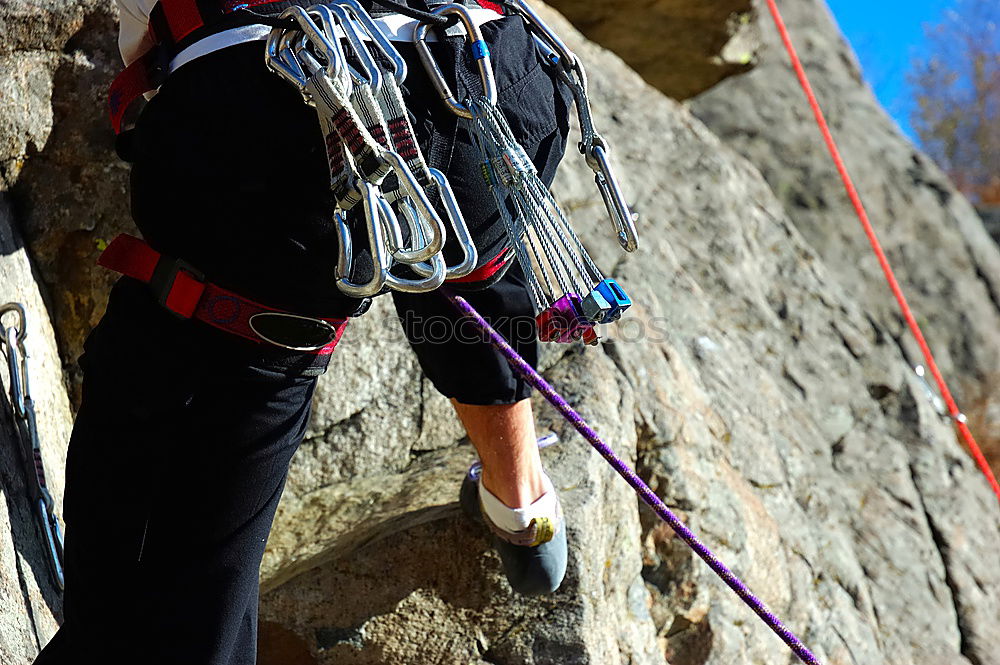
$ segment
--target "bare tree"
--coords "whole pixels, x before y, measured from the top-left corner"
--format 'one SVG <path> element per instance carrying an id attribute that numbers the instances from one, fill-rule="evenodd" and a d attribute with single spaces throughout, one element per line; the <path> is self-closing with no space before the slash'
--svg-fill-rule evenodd
<path id="1" fill-rule="evenodd" d="M 1000 0 L 958 0 L 955 7 L 947 11 L 939 24 L 926 26 L 927 54 L 914 60 L 908 80 L 915 102 L 911 122 L 923 147 L 949 174 L 961 190 L 982 205 L 1000 204 Z"/>

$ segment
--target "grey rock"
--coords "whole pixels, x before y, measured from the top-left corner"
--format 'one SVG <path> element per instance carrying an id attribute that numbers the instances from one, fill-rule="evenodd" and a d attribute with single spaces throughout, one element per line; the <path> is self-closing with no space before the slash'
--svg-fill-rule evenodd
<path id="1" fill-rule="evenodd" d="M 40 646 L 54 634 L 61 611 L 59 594 L 51 580 L 46 553 L 35 525 L 34 508 L 28 500 L 12 412 L 7 398 L 10 388 L 10 378 L 7 372 L 6 349 L 3 350 L 0 374 L 0 494 L 0 662 L 16 665 L 30 662 Z M 27 352 L 31 395 L 35 402 L 40 440 L 49 488 L 58 506 L 62 503 L 66 451 L 70 422 L 70 410 L 54 334 L 26 252 L 12 226 L 9 208 L 0 201 L 0 305 L 10 302 L 20 302 L 27 309 L 27 333 L 25 344 Z M 16 317 L 8 315 L 3 318 L 4 325 L 16 325 Z"/>
<path id="2" fill-rule="evenodd" d="M 651 2 L 607 2 L 600 0 L 554 0 L 550 5 L 563 13 L 587 38 L 613 51 L 651 84 L 676 99 L 687 99 L 700 93 L 726 78 L 749 70 L 754 65 L 759 39 L 752 0 L 655 0 Z"/>
<path id="3" fill-rule="evenodd" d="M 0 102 L 4 125 L 0 135 L 0 197 L 11 200 L 17 213 L 17 225 L 28 245 L 51 308 L 74 400 L 78 402 L 80 377 L 75 363 L 87 333 L 103 313 L 109 288 L 117 276 L 96 266 L 96 259 L 105 243 L 124 230 L 135 233 L 127 208 L 127 166 L 114 154 L 114 136 L 107 125 L 106 98 L 108 85 L 122 67 L 117 48 L 117 11 L 112 0 L 79 0 L 72 2 L 8 2 L 0 6 L 0 25 L 8 26 L 13 52 L 0 54 Z"/>
<path id="4" fill-rule="evenodd" d="M 778 2 L 844 157 L 891 262 L 941 366 L 959 392 L 964 381 L 980 381 L 1000 368 L 1000 253 L 971 205 L 927 156 L 914 146 L 881 107 L 863 79 L 857 60 L 840 33 L 826 5 L 820 0 Z M 691 109 L 706 125 L 759 169 L 810 246 L 814 248 L 842 285 L 848 288 L 885 333 L 900 340 L 912 362 L 922 362 L 919 351 L 903 330 L 903 321 L 845 193 L 769 16 L 762 8 L 758 21 L 763 43 L 755 70 L 728 80 L 691 102 Z"/>
<path id="5" fill-rule="evenodd" d="M 1000 206 L 995 205 L 991 206 L 984 206 L 977 209 L 982 219 L 984 225 L 987 231 L 994 241 L 1000 244 Z"/>
<path id="6" fill-rule="evenodd" d="M 622 257 L 614 248 L 599 198 L 580 157 L 568 156 L 555 190 L 602 264 L 609 265 L 637 302 L 624 323 L 608 328 L 602 352 L 549 348 L 546 376 L 629 458 L 635 440 L 639 472 L 827 662 L 955 663 L 991 657 L 972 644 L 998 612 L 989 600 L 964 594 L 956 579 L 977 580 L 985 590 L 1000 589 L 996 567 L 954 558 L 939 534 L 945 509 L 926 510 L 921 493 L 933 475 L 913 471 L 910 440 L 928 448 L 928 460 L 947 459 L 970 489 L 956 506 L 953 488 L 934 491 L 962 516 L 986 523 L 972 551 L 981 559 L 1000 546 L 997 504 L 943 423 L 893 411 L 893 400 L 916 400 L 900 350 L 870 324 L 870 315 L 809 245 L 753 166 L 724 147 L 693 116 L 656 94 L 612 56 L 572 35 L 569 42 L 589 63 L 599 125 L 611 141 L 628 193 L 643 214 L 640 252 Z M 620 505 L 595 510 L 566 489 L 609 473 L 594 464 L 579 438 L 563 433 L 564 442 L 545 460 L 566 498 L 573 548 L 569 578 L 550 614 L 539 612 L 546 602 L 510 598 L 481 534 L 445 512 L 458 487 L 460 462 L 428 476 L 423 457 L 408 464 L 401 455 L 382 463 L 411 482 L 442 517 L 410 528 L 427 513 L 427 503 L 407 515 L 384 517 L 377 506 L 399 503 L 377 499 L 375 507 L 360 506 L 372 488 L 361 478 L 322 489 L 339 499 L 314 505 L 318 516 L 336 513 L 354 496 L 353 519 L 381 519 L 387 529 L 345 555 L 334 544 L 314 557 L 321 566 L 271 590 L 263 599 L 268 630 L 297 636 L 293 643 L 315 662 L 619 662 L 591 642 L 609 626 L 595 617 L 628 611 L 628 639 L 616 638 L 620 652 L 647 653 L 652 623 L 658 655 L 677 663 L 778 662 L 786 651 L 692 554 L 645 510 L 640 511 L 643 591 L 636 583 L 627 548 L 618 559 L 605 559 L 607 549 L 579 537 L 631 521 Z M 349 394 L 373 395 L 368 409 L 392 408 L 393 417 L 379 420 L 379 436 L 397 442 L 396 427 L 412 428 L 412 409 L 399 409 L 393 390 L 380 396 L 354 385 L 351 372 L 324 377 Z M 586 591 L 602 561 L 614 561 L 605 588 L 617 591 L 588 597 Z M 340 599 L 390 595 L 373 614 Z M 377 355 L 401 370 L 392 385 L 416 384 L 382 345 Z M 316 517 L 329 541 L 351 542 L 351 536 Z M 514 611 L 531 619 L 530 632 L 505 619 Z M 453 565 L 457 553 L 481 571 L 471 580 L 466 567 Z M 339 442 L 337 430 L 356 424 L 345 421 L 322 436 Z M 434 454 L 458 459 L 465 453 L 445 447 Z M 542 425 L 558 424 L 542 403 Z M 480 628 L 451 621 L 456 612 Z M 449 564 L 426 570 L 425 558 Z M 325 456 L 345 455 L 340 443 Z"/>

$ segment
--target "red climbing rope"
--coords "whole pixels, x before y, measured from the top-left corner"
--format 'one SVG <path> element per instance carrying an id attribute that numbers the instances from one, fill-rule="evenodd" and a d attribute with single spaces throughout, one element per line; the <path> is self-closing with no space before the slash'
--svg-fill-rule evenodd
<path id="1" fill-rule="evenodd" d="M 965 417 L 959 409 L 938 367 L 928 344 L 911 310 L 880 243 L 857 190 L 843 160 L 790 36 L 775 0 L 765 0 L 790 58 L 793 67 L 814 114 L 818 125 L 853 206 L 876 255 L 891 290 L 897 301 L 908 326 L 919 346 L 951 417 L 955 422 L 959 432 L 997 497 L 1000 501 L 1000 486 L 980 448 L 967 425 Z"/>

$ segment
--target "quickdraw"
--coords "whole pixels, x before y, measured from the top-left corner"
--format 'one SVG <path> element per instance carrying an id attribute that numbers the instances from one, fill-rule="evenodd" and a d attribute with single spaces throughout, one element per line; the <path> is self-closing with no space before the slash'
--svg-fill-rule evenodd
<path id="1" fill-rule="evenodd" d="M 479 29 L 463 5 L 451 4 L 436 8 L 433 13 L 440 16 L 455 16 L 465 28 L 469 46 L 480 74 L 483 92 L 458 101 L 425 43 L 431 23 L 421 23 L 413 33 L 418 54 L 443 102 L 454 114 L 468 121 L 473 138 L 482 156 L 483 177 L 489 184 L 510 242 L 526 276 L 536 315 L 539 339 L 543 341 L 570 342 L 581 339 L 590 344 L 597 344 L 596 325 L 614 322 L 631 303 L 624 291 L 614 280 L 605 278 L 588 253 L 553 197 L 539 178 L 535 166 L 515 138 L 497 104 L 497 94 L 489 50 Z M 582 114 L 590 117 L 584 82 L 577 102 Z M 592 122 L 585 132 L 585 142 L 597 137 L 601 155 L 606 158 L 602 142 L 592 130 Z M 553 40 L 567 53 L 571 53 L 553 36 Z M 582 72 L 582 68 L 574 57 L 576 70 Z"/>
<path id="2" fill-rule="evenodd" d="M 326 141 L 333 190 L 338 206 L 334 219 L 341 243 L 335 275 L 339 289 L 347 295 L 366 298 L 387 289 L 405 292 L 425 292 L 439 288 L 445 279 L 462 277 L 474 271 L 479 256 L 445 175 L 427 165 L 413 134 L 399 86 L 406 75 L 406 63 L 361 5 L 354 0 L 342 0 L 333 4 L 287 8 L 280 17 L 296 21 L 296 29 L 276 28 L 269 35 L 266 51 L 267 66 L 300 89 L 306 103 L 315 107 Z M 363 222 L 373 266 L 370 278 L 362 283 L 351 280 L 356 268 L 352 226 L 346 214 L 362 203 Z M 444 222 L 428 197 L 435 188 L 463 254 L 455 265 L 446 265 L 442 254 L 446 232 Z M 394 272 L 395 265 L 408 269 L 409 275 Z"/>
<path id="3" fill-rule="evenodd" d="M 18 303 L 10 303 L 0 307 L 0 350 L 6 355 L 10 380 L 9 395 L 14 417 L 27 492 L 32 505 L 36 523 L 47 553 L 51 575 L 54 583 L 61 591 L 64 586 L 63 559 L 63 536 L 56 513 L 54 500 L 47 487 L 34 406 L 29 387 L 28 356 L 24 343 L 27 335 L 27 318 L 24 306 Z M 4 316 L 12 313 L 17 316 L 17 324 L 7 327 L 3 322 Z"/>

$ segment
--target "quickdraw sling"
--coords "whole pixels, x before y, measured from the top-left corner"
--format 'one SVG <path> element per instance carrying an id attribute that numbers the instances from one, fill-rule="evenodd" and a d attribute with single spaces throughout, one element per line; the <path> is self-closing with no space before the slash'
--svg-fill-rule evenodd
<path id="1" fill-rule="evenodd" d="M 47 486 L 34 405 L 30 391 L 28 367 L 28 356 L 25 345 L 27 333 L 27 316 L 24 306 L 17 302 L 0 306 L 0 349 L 6 357 L 9 375 L 9 395 L 14 417 L 19 456 L 22 464 L 24 479 L 38 530 L 46 552 L 52 579 L 57 588 L 62 590 L 64 586 L 63 559 L 63 537 L 53 498 Z M 15 325 L 8 327 L 3 323 L 4 315 L 14 313 L 18 319 Z"/>

